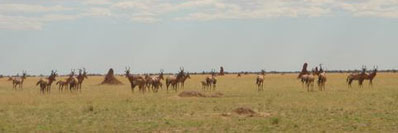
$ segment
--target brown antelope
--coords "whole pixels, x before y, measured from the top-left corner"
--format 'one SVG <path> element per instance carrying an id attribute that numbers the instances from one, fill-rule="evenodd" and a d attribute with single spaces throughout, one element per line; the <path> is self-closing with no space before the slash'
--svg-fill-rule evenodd
<path id="1" fill-rule="evenodd" d="M 87 74 L 87 72 L 85 68 L 82 69 L 84 70 L 80 69 L 79 68 L 79 73 L 77 77 L 76 77 L 78 81 L 77 85 L 77 89 L 79 89 L 81 91 L 83 81 L 85 80 L 83 79 L 88 79 Z"/>
<path id="2" fill-rule="evenodd" d="M 163 70 L 161 70 L 161 73 L 157 76 L 152 76 L 150 80 L 151 85 L 152 87 L 152 91 L 154 92 L 158 92 L 159 88 L 161 88 L 163 86 L 161 82 L 161 80 L 165 79 L 164 78 L 163 74 Z"/>
<path id="3" fill-rule="evenodd" d="M 322 91 L 326 89 L 326 80 L 327 82 L 326 72 L 323 70 L 322 65 L 321 63 L 319 66 L 319 69 L 320 67 L 319 72 L 316 67 L 316 74 L 318 75 L 318 79 L 317 84 L 321 92 Z"/>
<path id="4" fill-rule="evenodd" d="M 315 78 L 315 72 L 311 73 L 313 74 L 305 74 L 301 76 L 301 81 L 304 82 L 305 86 L 306 84 L 307 92 L 313 91 Z"/>
<path id="5" fill-rule="evenodd" d="M 60 92 L 63 92 L 64 87 L 66 91 L 67 87 L 68 89 L 68 82 L 67 81 L 63 81 L 61 80 L 57 82 L 56 85 L 60 86 L 58 87 Z"/>
<path id="6" fill-rule="evenodd" d="M 27 76 L 26 71 L 23 71 L 22 73 L 22 77 L 19 77 L 15 78 L 12 80 L 13 84 L 13 88 L 16 89 L 18 85 L 20 89 L 22 89 L 24 81 L 26 78 L 26 74 Z"/>
<path id="7" fill-rule="evenodd" d="M 182 67 L 180 67 L 180 72 L 176 75 L 172 75 L 167 77 L 166 80 L 166 85 L 167 91 L 168 93 L 168 89 L 170 85 L 171 85 L 173 89 L 177 92 L 178 88 L 178 84 L 181 80 L 182 79 L 185 77 L 184 68 Z"/>
<path id="8" fill-rule="evenodd" d="M 258 91 L 263 91 L 264 84 L 263 86 L 264 82 L 264 79 L 265 73 L 263 69 L 260 76 L 259 74 L 256 79 L 256 84 L 258 88 Z"/>
<path id="9" fill-rule="evenodd" d="M 46 79 L 40 79 L 36 84 L 36 86 L 40 85 L 40 89 L 41 93 L 43 93 L 44 95 L 45 92 L 50 93 L 52 83 L 56 80 L 57 79 L 55 79 L 57 75 L 56 72 L 57 71 L 52 70 L 50 76 Z"/>
<path id="10" fill-rule="evenodd" d="M 365 80 L 369 80 L 369 86 L 373 87 L 373 79 L 376 77 L 377 73 L 378 69 L 377 71 L 378 67 L 374 66 L 374 70 L 368 75 L 365 77 Z"/>
<path id="11" fill-rule="evenodd" d="M 71 91 L 76 90 L 77 92 L 78 88 L 78 80 L 75 76 L 75 71 L 76 70 L 72 69 L 70 74 L 66 81 L 67 81 L 67 84 L 68 82 L 70 92 L 73 92 Z"/>
<path id="12" fill-rule="evenodd" d="M 125 73 L 126 79 L 127 77 L 131 85 L 132 92 L 134 92 L 134 88 L 137 86 L 138 86 L 140 91 L 143 93 L 145 93 L 145 89 L 146 81 L 144 77 L 140 76 L 138 76 L 130 74 L 130 68 L 128 68 L 126 67 Z"/>
<path id="13" fill-rule="evenodd" d="M 346 80 L 348 84 L 349 88 L 353 87 L 352 86 L 352 82 L 355 80 L 358 80 L 359 85 L 360 89 L 363 85 L 363 82 L 368 75 L 366 73 L 366 67 L 364 66 L 362 66 L 362 72 L 358 74 L 354 73 L 353 73 L 349 75 L 348 75 Z"/>
<path id="14" fill-rule="evenodd" d="M 326 80 L 327 82 L 326 74 L 327 73 L 323 72 L 318 75 L 318 79 L 317 83 L 320 90 L 323 91 L 325 90 L 326 86 Z"/>
<path id="15" fill-rule="evenodd" d="M 210 91 L 212 87 L 214 91 L 216 88 L 217 81 L 216 76 L 214 68 L 212 71 L 212 75 L 206 78 L 206 81 L 210 88 Z"/>
<path id="16" fill-rule="evenodd" d="M 208 81 L 201 81 L 202 89 L 205 91 L 207 91 L 205 90 L 211 86 L 206 82 Z"/>
<path id="17" fill-rule="evenodd" d="M 184 89 L 185 83 L 186 80 L 191 78 L 189 73 L 188 73 L 184 74 L 184 75 L 179 81 L 180 85 L 181 83 L 181 88 Z"/>

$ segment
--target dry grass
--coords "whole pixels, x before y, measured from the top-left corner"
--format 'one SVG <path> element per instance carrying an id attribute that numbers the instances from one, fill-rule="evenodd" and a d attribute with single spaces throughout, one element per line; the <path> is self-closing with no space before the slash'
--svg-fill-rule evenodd
<path id="1" fill-rule="evenodd" d="M 33 85 L 39 78 L 28 78 L 25 84 L 25 89 L 16 91 L 12 89 L 11 83 L 5 78 L 0 79 L 0 132 L 133 132 L 210 132 L 250 132 L 279 131 L 295 132 L 299 131 L 306 132 L 321 132 L 325 131 L 334 132 L 398 132 L 398 75 L 392 74 L 380 74 L 376 77 L 374 88 L 367 87 L 360 89 L 355 85 L 353 89 L 348 89 L 345 83 L 346 74 L 329 74 L 326 92 L 317 91 L 309 93 L 304 89 L 294 75 L 266 75 L 263 92 L 258 93 L 255 84 L 255 75 L 243 75 L 238 79 L 235 74 L 222 77 L 218 77 L 217 91 L 223 93 L 223 97 L 215 98 L 182 98 L 172 91 L 168 93 L 163 89 L 157 94 L 150 93 L 142 94 L 137 91 L 132 93 L 125 78 L 117 77 L 126 85 L 112 86 L 102 86 L 98 85 L 104 77 L 90 77 L 83 86 L 82 93 L 73 93 L 65 92 L 60 94 L 54 85 L 51 94 L 41 95 L 38 88 Z M 270 117 L 241 117 L 233 115 L 224 118 L 221 114 L 228 114 L 240 107 L 248 107 L 256 112 L 269 113 Z M 204 76 L 192 76 L 192 79 L 188 80 L 185 86 L 185 90 L 191 90 L 202 91 L 200 81 L 204 80 Z M 209 95 L 211 92 L 201 92 Z"/>

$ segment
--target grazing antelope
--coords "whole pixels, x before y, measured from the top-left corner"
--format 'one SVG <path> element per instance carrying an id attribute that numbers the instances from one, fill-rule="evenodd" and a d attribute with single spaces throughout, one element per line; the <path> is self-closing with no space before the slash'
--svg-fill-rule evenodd
<path id="1" fill-rule="evenodd" d="M 144 77 L 140 76 L 138 76 L 130 74 L 130 68 L 128 68 L 126 67 L 125 73 L 126 79 L 127 77 L 131 85 L 132 92 L 134 92 L 134 88 L 137 86 L 138 86 L 140 91 L 143 93 L 145 93 L 145 89 L 146 81 Z"/>
<path id="2" fill-rule="evenodd" d="M 26 78 L 26 74 L 27 76 L 26 71 L 23 71 L 22 73 L 22 77 L 19 77 L 15 78 L 12 80 L 13 84 L 13 88 L 16 89 L 18 85 L 20 89 L 22 89 L 24 81 Z"/>
<path id="3" fill-rule="evenodd" d="M 57 82 L 56 85 L 60 86 L 58 87 L 60 92 L 63 92 L 64 87 L 66 90 L 68 87 L 68 82 L 67 81 L 63 81 L 61 80 Z"/>
<path id="4" fill-rule="evenodd" d="M 182 67 L 180 67 L 180 72 L 176 75 L 171 75 L 166 78 L 166 88 L 168 93 L 168 89 L 170 85 L 171 85 L 173 89 L 177 92 L 178 88 L 178 84 L 181 80 L 182 79 L 185 77 L 184 68 Z"/>
<path id="5" fill-rule="evenodd" d="M 77 89 L 79 89 L 81 91 L 83 81 L 85 80 L 83 79 L 88 79 L 87 74 L 87 72 L 85 68 L 82 69 L 84 70 L 80 69 L 79 68 L 79 73 L 77 77 L 76 77 L 78 81 L 77 85 Z"/>
<path id="6" fill-rule="evenodd" d="M 52 84 L 56 79 L 55 79 L 57 75 L 56 72 L 57 71 L 52 70 L 50 76 L 46 79 L 40 79 L 36 84 L 36 86 L 40 85 L 40 90 L 43 95 L 45 92 L 50 93 L 51 86 Z"/>

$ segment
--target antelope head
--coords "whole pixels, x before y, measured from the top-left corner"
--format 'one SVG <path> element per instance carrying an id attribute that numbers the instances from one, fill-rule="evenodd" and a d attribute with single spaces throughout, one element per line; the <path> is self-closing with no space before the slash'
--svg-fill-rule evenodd
<path id="1" fill-rule="evenodd" d="M 180 73 L 184 73 L 184 67 L 180 67 Z"/>
<path id="2" fill-rule="evenodd" d="M 70 77 L 73 77 L 75 74 L 75 69 L 71 69 L 71 72 Z"/>
<path id="3" fill-rule="evenodd" d="M 163 74 L 164 75 L 163 73 L 164 71 L 162 68 L 160 71 L 159 79 L 163 80 L 164 78 Z"/>
<path id="4" fill-rule="evenodd" d="M 87 72 L 85 68 L 83 68 L 83 77 L 87 79 L 88 79 Z"/>
<path id="5" fill-rule="evenodd" d="M 265 75 L 266 72 L 263 68 L 261 71 L 261 75 Z"/>
<path id="6" fill-rule="evenodd" d="M 22 71 L 22 79 L 26 79 L 27 73 L 26 71 Z"/>
<path id="7" fill-rule="evenodd" d="M 185 77 L 190 79 L 191 77 L 189 73 L 189 71 L 185 76 Z"/>
<path id="8" fill-rule="evenodd" d="M 127 77 L 129 77 L 130 73 L 130 67 L 125 67 L 126 78 Z"/>
<path id="9" fill-rule="evenodd" d="M 378 66 L 374 66 L 374 71 L 372 72 L 377 72 L 378 70 Z"/>
<path id="10" fill-rule="evenodd" d="M 362 68 L 362 73 L 365 73 L 367 69 L 365 65 L 363 65 Z"/>

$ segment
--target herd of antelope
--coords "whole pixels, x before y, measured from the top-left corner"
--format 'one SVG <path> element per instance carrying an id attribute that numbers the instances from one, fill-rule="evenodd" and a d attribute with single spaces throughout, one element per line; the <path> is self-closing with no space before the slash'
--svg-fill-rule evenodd
<path id="1" fill-rule="evenodd" d="M 179 88 L 184 88 L 185 81 L 191 78 L 189 73 L 185 72 L 183 67 L 180 67 L 180 70 L 177 74 L 168 76 L 164 78 L 163 70 L 161 70 L 159 75 L 134 75 L 130 73 L 130 67 L 125 67 L 125 76 L 130 83 L 132 93 L 137 86 L 139 91 L 143 93 L 152 91 L 153 93 L 157 93 L 163 86 L 162 80 L 165 80 L 166 87 L 167 93 L 169 90 L 169 88 L 177 92 Z M 306 88 L 308 92 L 314 91 L 314 84 L 316 83 L 320 91 L 325 91 L 327 79 L 325 71 L 321 64 L 310 72 L 307 70 L 308 64 L 304 63 L 302 69 L 297 78 L 301 80 L 302 86 Z M 67 91 L 69 89 L 70 92 L 81 92 L 82 85 L 85 79 L 88 79 L 87 72 L 85 68 L 81 68 L 83 69 L 79 69 L 78 75 L 75 74 L 75 70 L 73 69 L 66 79 L 57 81 L 56 84 L 58 86 L 59 92 Z M 374 67 L 373 71 L 369 73 L 366 72 L 366 67 L 363 65 L 361 73 L 353 73 L 349 74 L 346 80 L 347 84 L 351 89 L 353 81 L 357 80 L 359 84 L 359 87 L 363 87 L 363 83 L 365 80 L 369 80 L 369 85 L 373 87 L 373 80 L 376 76 L 378 67 Z M 45 93 L 50 93 L 52 84 L 56 81 L 57 71 L 52 70 L 50 75 L 46 78 L 42 78 L 35 84 L 40 87 L 40 92 L 44 94 Z M 203 91 L 213 91 L 216 89 L 217 79 L 217 75 L 214 69 L 213 69 L 210 76 L 207 76 L 201 83 Z M 22 76 L 10 77 L 9 79 L 12 83 L 14 89 L 23 88 L 23 83 L 27 76 L 26 71 L 22 71 Z M 258 74 L 255 80 L 256 82 L 257 89 L 259 92 L 264 90 L 265 70 L 262 70 L 260 74 Z M 239 72 L 238 77 L 242 76 Z"/>

